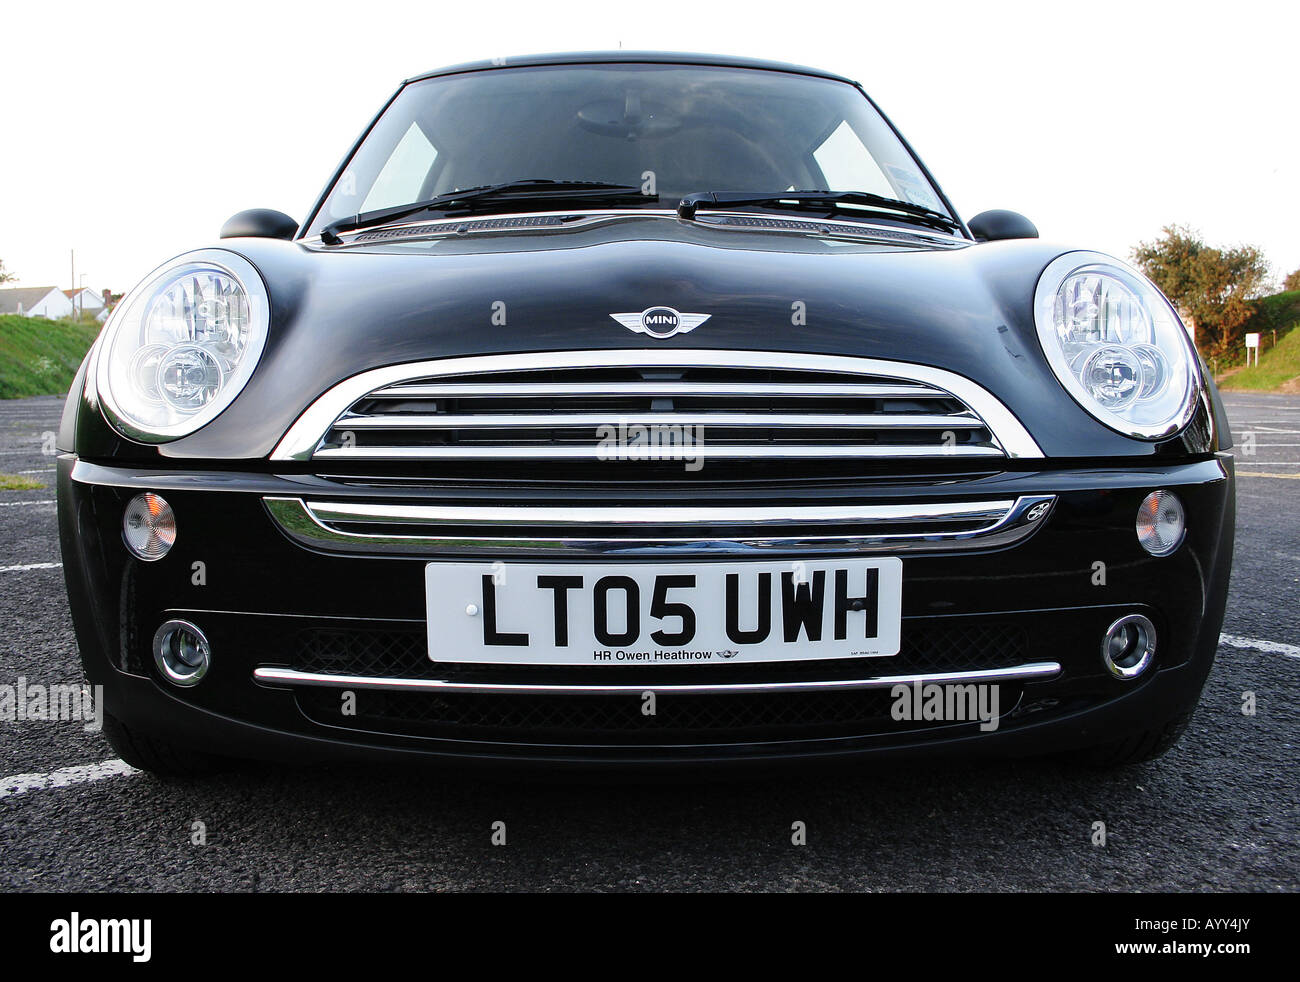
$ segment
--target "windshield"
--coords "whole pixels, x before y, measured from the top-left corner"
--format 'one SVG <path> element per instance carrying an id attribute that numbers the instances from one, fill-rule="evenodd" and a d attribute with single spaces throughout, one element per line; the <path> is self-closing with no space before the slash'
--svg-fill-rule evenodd
<path id="1" fill-rule="evenodd" d="M 590 181 L 633 186 L 660 199 L 640 206 L 671 209 L 683 195 L 698 191 L 769 192 L 788 190 L 861 191 L 907 202 L 949 214 L 932 184 L 884 120 L 855 86 L 836 80 L 768 70 L 657 64 L 589 64 L 476 71 L 413 82 L 402 89 L 348 162 L 308 232 L 359 214 L 416 203 L 453 191 L 523 180 Z"/>

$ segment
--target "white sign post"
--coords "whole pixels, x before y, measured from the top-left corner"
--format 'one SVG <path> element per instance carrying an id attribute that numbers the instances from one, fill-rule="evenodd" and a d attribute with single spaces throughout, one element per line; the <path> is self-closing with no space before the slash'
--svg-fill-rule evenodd
<path id="1" fill-rule="evenodd" d="M 1247 366 L 1252 365 L 1251 356 L 1253 350 L 1254 358 L 1254 364 L 1258 365 L 1260 346 L 1260 333 L 1248 333 L 1245 335 L 1246 357 L 1246 362 Z"/>

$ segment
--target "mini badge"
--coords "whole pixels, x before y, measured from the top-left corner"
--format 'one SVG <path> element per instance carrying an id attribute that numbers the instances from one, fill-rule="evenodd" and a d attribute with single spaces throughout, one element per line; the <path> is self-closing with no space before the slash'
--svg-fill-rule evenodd
<path id="1" fill-rule="evenodd" d="M 662 339 L 692 331 L 710 318 L 710 314 L 682 313 L 673 308 L 664 306 L 655 306 L 638 313 L 613 313 L 609 315 L 627 329 L 637 333 L 642 333 L 658 339 Z"/>

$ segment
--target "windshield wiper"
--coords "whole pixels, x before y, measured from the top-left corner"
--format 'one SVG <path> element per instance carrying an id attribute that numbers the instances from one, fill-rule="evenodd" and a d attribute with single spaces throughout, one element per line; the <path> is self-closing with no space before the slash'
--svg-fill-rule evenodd
<path id="1" fill-rule="evenodd" d="M 424 213 L 463 214 L 490 212 L 521 202 L 546 208 L 565 207 L 575 204 L 620 203 L 630 200 L 658 202 L 658 194 L 646 194 L 637 186 L 585 181 L 559 181 L 547 179 L 526 179 L 450 192 L 421 202 L 359 214 L 327 225 L 320 233 L 321 240 L 333 246 L 341 243 L 338 233 L 383 225 Z"/>
<path id="2" fill-rule="evenodd" d="M 961 226 L 949 216 L 922 206 L 872 193 L 855 191 L 836 192 L 809 190 L 795 190 L 774 193 L 734 192 L 693 192 L 683 197 L 678 204 L 678 215 L 684 219 L 692 219 L 701 207 L 716 209 L 729 207 L 762 206 L 771 208 L 822 212 L 828 215 L 861 216 L 865 210 L 896 212 L 895 217 L 947 231 L 958 231 Z M 856 208 L 844 208 L 839 206 L 861 206 Z"/>

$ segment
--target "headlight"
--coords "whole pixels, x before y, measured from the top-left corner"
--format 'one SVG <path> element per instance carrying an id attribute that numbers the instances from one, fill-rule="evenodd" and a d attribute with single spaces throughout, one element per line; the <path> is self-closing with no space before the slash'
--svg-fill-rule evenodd
<path id="1" fill-rule="evenodd" d="M 1168 301 L 1144 276 L 1117 260 L 1098 253 L 1073 251 L 1056 259 L 1042 272 L 1035 295 L 1035 320 L 1043 351 L 1062 384 L 1087 411 L 1111 428 L 1132 437 L 1154 440 L 1171 435 L 1191 421 L 1201 383 L 1196 355 L 1188 335 Z"/>
<path id="2" fill-rule="evenodd" d="M 250 378 L 265 345 L 269 322 L 269 304 L 262 278 L 248 261 L 225 250 L 205 250 L 182 256 L 160 268 L 123 300 L 106 327 L 98 359 L 96 382 L 102 404 L 112 424 L 126 436 L 146 442 L 164 442 L 189 434 L 212 420 L 232 402 Z"/>

